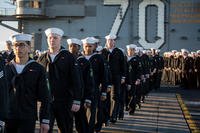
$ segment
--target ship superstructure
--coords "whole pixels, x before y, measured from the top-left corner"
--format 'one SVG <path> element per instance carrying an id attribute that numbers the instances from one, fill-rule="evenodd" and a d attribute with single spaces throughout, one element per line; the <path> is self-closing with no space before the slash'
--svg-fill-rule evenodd
<path id="1" fill-rule="evenodd" d="M 102 47 L 105 43 L 104 36 L 110 33 L 117 35 L 117 45 L 122 48 L 125 48 L 125 45 L 133 43 L 146 49 L 151 48 L 160 48 L 162 51 L 166 51 L 174 49 L 180 50 L 181 48 L 185 48 L 189 50 L 195 50 L 200 49 L 200 0 L 18 0 L 14 3 L 16 4 L 16 13 L 11 16 L 19 22 L 19 26 L 18 31 L 26 33 L 30 33 L 34 35 L 34 49 L 41 49 L 43 50 L 47 48 L 46 39 L 44 32 L 44 30 L 50 27 L 58 27 L 63 29 L 65 33 L 62 44 L 66 47 L 66 39 L 71 37 L 84 38 L 88 36 L 93 36 L 100 39 Z M 1 15 L 0 20 L 4 18 L 6 17 Z"/>

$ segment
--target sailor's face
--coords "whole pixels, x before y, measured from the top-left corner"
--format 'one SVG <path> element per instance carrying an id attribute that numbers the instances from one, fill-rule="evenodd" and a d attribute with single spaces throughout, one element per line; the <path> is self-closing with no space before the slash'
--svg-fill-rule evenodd
<path id="1" fill-rule="evenodd" d="M 127 55 L 130 56 L 134 56 L 135 54 L 135 49 L 129 48 L 131 49 L 127 49 Z"/>
<path id="2" fill-rule="evenodd" d="M 61 36 L 54 34 L 49 34 L 47 38 L 47 40 L 49 48 L 51 48 L 60 47 L 61 45 Z"/>
<path id="3" fill-rule="evenodd" d="M 91 44 L 83 44 L 83 49 L 85 54 L 88 55 L 92 54 L 94 49 L 94 46 Z"/>
<path id="4" fill-rule="evenodd" d="M 114 47 L 115 45 L 115 41 L 112 39 L 107 39 L 106 41 L 106 45 L 108 49 L 110 49 Z"/>
<path id="5" fill-rule="evenodd" d="M 79 50 L 79 46 L 76 44 L 70 44 L 69 43 L 68 48 L 70 52 L 71 53 L 77 53 Z"/>
<path id="6" fill-rule="evenodd" d="M 30 46 L 25 42 L 14 42 L 13 45 L 14 55 L 15 53 L 16 57 L 22 58 L 23 57 L 27 55 L 28 55 L 28 54 L 30 50 Z"/>

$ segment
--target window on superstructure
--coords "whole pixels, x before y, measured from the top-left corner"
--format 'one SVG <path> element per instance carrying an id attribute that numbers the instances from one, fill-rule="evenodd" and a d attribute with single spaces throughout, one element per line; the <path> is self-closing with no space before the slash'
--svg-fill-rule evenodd
<path id="1" fill-rule="evenodd" d="M 20 7 L 27 7 L 27 9 L 30 5 L 28 1 L 19 1 L 18 4 L 20 4 L 16 6 Z"/>
<path id="2" fill-rule="evenodd" d="M 41 8 L 41 2 L 37 1 L 19 1 L 18 4 L 19 4 L 18 7 L 32 8 Z"/>
<path id="3" fill-rule="evenodd" d="M 37 1 L 31 1 L 31 6 L 29 7 L 34 8 L 41 8 L 41 2 Z"/>

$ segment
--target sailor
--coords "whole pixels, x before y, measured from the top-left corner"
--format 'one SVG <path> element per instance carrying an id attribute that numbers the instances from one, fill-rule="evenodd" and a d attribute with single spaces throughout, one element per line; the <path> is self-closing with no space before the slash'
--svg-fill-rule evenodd
<path id="1" fill-rule="evenodd" d="M 129 89 L 129 91 L 128 93 L 131 98 L 130 97 L 129 106 L 129 114 L 132 115 L 134 114 L 136 108 L 136 104 L 140 104 L 138 103 L 138 99 L 140 103 L 141 94 L 140 89 L 140 82 L 142 71 L 140 62 L 137 56 L 136 55 L 135 50 L 137 46 L 135 44 L 131 44 L 126 46 L 127 50 L 127 77 L 126 81 L 128 85 Z"/>
<path id="2" fill-rule="evenodd" d="M 125 97 L 127 90 L 127 86 L 125 82 L 121 84 L 120 89 L 119 105 L 118 118 L 119 120 L 123 120 L 124 118 L 124 112 L 125 98 L 127 97 Z M 123 52 L 124 56 L 124 64 L 127 64 L 127 59 L 125 49 L 121 48 L 118 48 Z"/>
<path id="3" fill-rule="evenodd" d="M 197 72 L 196 65 L 197 53 L 193 51 L 190 53 L 190 56 L 192 61 L 191 64 L 193 61 L 193 65 L 194 69 L 193 67 L 193 72 L 191 76 L 191 83 L 190 83 L 193 89 L 194 87 L 194 89 L 197 88 Z"/>
<path id="4" fill-rule="evenodd" d="M 34 54 L 33 57 L 34 60 L 37 60 L 38 58 L 42 53 L 40 50 L 34 50 L 36 51 L 32 54 Z"/>
<path id="5" fill-rule="evenodd" d="M 164 67 L 164 62 L 163 58 L 160 54 L 160 50 L 158 49 L 156 49 L 155 52 L 155 57 L 157 64 L 156 78 L 155 81 L 155 89 L 160 89 L 161 80 L 162 76 L 162 72 Z"/>
<path id="6" fill-rule="evenodd" d="M 140 55 L 142 69 L 141 78 L 142 81 L 140 82 L 144 85 L 142 86 L 143 88 L 143 92 L 141 101 L 144 102 L 145 96 L 149 93 L 149 89 L 150 73 L 150 63 L 149 58 L 146 52 L 147 52 L 146 50 L 142 50 L 141 57 Z"/>
<path id="7" fill-rule="evenodd" d="M 5 71 L 8 84 L 9 96 L 9 102 L 8 119 L 6 122 L 6 133 L 35 133 L 35 125 L 37 118 L 37 102 L 39 101 L 41 102 L 40 111 L 40 132 L 47 133 L 49 129 L 49 104 L 50 100 L 49 93 L 46 80 L 46 76 L 44 68 L 34 60 L 29 57 L 29 54 L 31 46 L 30 43 L 33 35 L 27 34 L 17 34 L 12 36 L 12 41 L 15 57 L 14 59 L 5 66 Z"/>
<path id="8" fill-rule="evenodd" d="M 76 38 L 69 38 L 68 40 L 67 38 L 68 49 L 70 53 L 72 53 L 77 59 L 80 55 L 81 57 L 80 49 L 82 44 L 81 40 L 80 40 Z"/>
<path id="9" fill-rule="evenodd" d="M 197 77 L 197 88 L 200 89 L 200 50 L 197 51 L 197 56 L 195 60 L 195 70 Z"/>
<path id="10" fill-rule="evenodd" d="M 151 65 L 150 72 L 151 70 L 150 77 L 150 82 L 151 90 L 154 89 L 156 90 L 157 89 L 156 86 L 156 82 L 157 72 L 158 68 L 156 67 L 158 67 L 158 63 L 155 54 L 156 56 L 156 51 L 155 53 L 156 49 L 154 48 L 149 49 L 151 50 L 151 54 L 149 55 L 150 57 L 150 67 Z"/>
<path id="11" fill-rule="evenodd" d="M 194 61 L 192 57 L 188 56 L 189 52 L 189 51 L 185 49 L 181 49 L 181 50 L 183 57 L 183 62 L 182 66 L 183 64 L 182 68 L 183 76 L 183 80 L 184 88 L 189 89 L 193 89 L 193 85 L 191 84 L 193 81 L 194 65 Z"/>
<path id="12" fill-rule="evenodd" d="M 109 126 L 110 124 L 110 111 L 111 97 L 110 95 L 112 86 L 111 81 L 111 73 L 109 63 L 107 60 L 107 57 L 103 54 L 102 53 L 102 52 L 104 49 L 102 46 L 98 45 L 97 49 L 96 47 L 96 52 L 102 56 L 104 60 L 105 72 L 106 72 L 105 76 L 106 74 L 105 78 L 106 76 L 106 83 L 107 81 L 106 85 L 107 87 L 106 91 L 107 89 L 106 94 L 107 92 L 106 97 L 107 97 L 105 101 L 104 100 L 103 113 L 103 122 L 105 126 Z"/>
<path id="13" fill-rule="evenodd" d="M 146 87 L 145 89 L 146 84 L 146 80 L 144 72 L 144 68 L 145 68 L 144 64 L 146 63 L 144 63 L 145 59 L 144 61 L 142 57 L 143 55 L 143 47 L 138 47 L 138 45 L 135 49 L 136 56 L 139 62 L 141 73 L 140 81 L 141 79 L 140 85 L 136 86 L 139 88 L 139 92 L 137 94 L 137 98 L 136 102 L 139 108 L 141 107 L 141 102 L 144 102 L 146 91 Z"/>
<path id="14" fill-rule="evenodd" d="M 0 57 L 0 133 L 4 133 L 5 123 L 6 117 L 7 119 L 8 105 L 8 89 L 6 85 L 5 73 L 4 68 L 4 61 L 2 57 Z"/>
<path id="15" fill-rule="evenodd" d="M 62 29 L 58 28 L 49 28 L 45 30 L 46 37 L 47 35 L 48 50 L 43 54 L 39 57 L 38 62 L 42 64 L 44 66 L 46 70 L 47 76 L 49 82 L 49 86 L 51 93 L 52 102 L 51 103 L 51 108 L 50 129 L 50 133 L 52 132 L 53 127 L 55 119 L 56 119 L 59 130 L 60 129 L 61 133 L 72 133 L 73 131 L 73 112 L 77 112 L 80 108 L 80 100 L 82 95 L 81 86 L 81 81 L 79 80 L 78 71 L 76 60 L 72 54 L 68 51 L 61 47 L 61 40 L 64 33 Z"/>
<path id="16" fill-rule="evenodd" d="M 95 37 L 91 37 L 91 40 L 92 38 L 94 42 L 93 46 L 94 48 L 94 52 L 97 52 L 98 53 L 97 49 L 100 43 L 100 40 Z"/>
<path id="17" fill-rule="evenodd" d="M 92 96 L 94 92 L 94 82 L 93 71 L 90 62 L 85 57 L 81 55 L 80 51 L 79 51 L 82 45 L 82 41 L 76 38 L 69 38 L 71 39 L 67 39 L 68 47 L 69 51 L 75 56 L 79 67 L 79 75 L 82 82 L 83 96 L 81 100 L 81 106 L 79 111 L 74 113 L 75 119 L 75 126 L 78 133 L 88 133 L 89 131 L 89 125 L 86 113 L 86 110 L 90 108 L 91 107 L 92 99 L 93 101 Z"/>
<path id="18" fill-rule="evenodd" d="M 5 64 L 9 62 L 15 57 L 12 47 L 12 42 L 9 40 L 8 39 L 5 43 L 6 47 L 5 45 L 5 51 L 2 52 L 2 54 L 4 61 Z"/>
<path id="19" fill-rule="evenodd" d="M 112 34 L 108 34 L 110 35 L 105 36 L 106 41 L 106 45 L 104 49 L 102 50 L 102 54 L 106 59 L 108 63 L 111 73 L 111 78 L 112 76 L 111 82 L 113 86 L 113 89 L 111 89 L 111 109 L 110 113 L 111 112 L 110 116 L 111 116 L 110 120 L 113 124 L 114 123 L 117 121 L 117 118 L 119 110 L 120 91 L 120 88 L 121 84 L 125 82 L 125 72 L 124 55 L 122 51 L 118 48 L 115 45 L 116 35 Z"/>
<path id="20" fill-rule="evenodd" d="M 83 55 L 90 63 L 92 67 L 95 84 L 94 82 L 94 88 L 93 99 L 91 105 L 91 114 L 89 122 L 89 133 L 93 133 L 94 131 L 99 132 L 101 131 L 103 119 L 102 116 L 102 111 L 103 101 L 105 101 L 107 97 L 106 92 L 106 75 L 103 57 L 99 54 L 95 52 L 94 53 L 95 45 L 95 41 L 92 37 L 88 37 L 84 39 L 82 39 L 83 47 Z M 96 114 L 96 110 L 97 112 L 97 118 L 95 118 Z M 95 121 L 97 121 L 96 125 L 95 126 Z"/>

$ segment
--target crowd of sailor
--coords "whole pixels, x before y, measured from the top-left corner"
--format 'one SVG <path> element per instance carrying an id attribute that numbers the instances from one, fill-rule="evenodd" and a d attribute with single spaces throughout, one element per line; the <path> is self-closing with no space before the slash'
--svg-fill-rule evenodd
<path id="1" fill-rule="evenodd" d="M 163 56 L 164 60 L 164 67 L 162 79 L 163 83 L 173 85 L 178 85 L 184 88 L 189 89 L 200 89 L 200 50 L 198 50 L 195 52 L 189 52 L 189 51 L 185 49 L 181 49 L 180 51 L 174 50 L 168 52 L 164 52 Z"/>
<path id="2" fill-rule="evenodd" d="M 126 50 L 116 47 L 117 36 L 110 34 L 105 37 L 106 43 L 104 48 L 96 37 L 88 37 L 83 39 L 73 38 L 66 39 L 66 49 L 61 44 L 61 40 L 64 33 L 62 29 L 56 28 L 50 28 L 45 31 L 48 44 L 48 50 L 43 51 L 37 50 L 34 53 L 28 52 L 29 59 L 23 64 L 18 64 L 15 58 L 23 58 L 22 52 L 16 52 L 24 48 L 28 47 L 32 36 L 28 34 L 19 34 L 12 36 L 12 40 L 6 42 L 6 50 L 2 51 L 0 56 L 3 66 L 7 66 L 12 67 L 6 71 L 13 69 L 12 64 L 16 70 L 16 74 L 14 77 L 8 77 L 12 80 L 18 78 L 26 73 L 26 69 L 30 71 L 37 71 L 32 68 L 28 68 L 32 62 L 37 63 L 44 67 L 45 71 L 45 82 L 49 92 L 49 98 L 42 107 L 43 114 L 39 117 L 46 116 L 39 122 L 49 125 L 49 132 L 53 132 L 54 121 L 56 120 L 58 125 L 59 130 L 63 133 L 67 133 L 72 132 L 73 122 L 73 117 L 75 120 L 75 128 L 78 133 L 86 133 L 101 132 L 102 126 L 109 126 L 110 124 L 124 119 L 124 110 L 128 111 L 130 115 L 134 115 L 136 109 L 141 108 L 141 103 L 145 101 L 145 96 L 147 96 L 150 91 L 160 89 L 161 79 L 163 83 L 176 85 L 178 84 L 182 85 L 186 88 L 190 88 L 199 87 L 200 58 L 200 51 L 190 54 L 187 50 L 183 49 L 179 52 L 174 50 L 171 52 L 165 52 L 163 58 L 160 54 L 160 50 L 154 48 L 148 49 L 144 49 L 134 44 L 130 44 L 126 45 Z M 20 111 L 11 113 L 13 117 L 4 118 L 2 121 L 7 122 L 7 132 L 10 128 L 15 129 L 11 127 L 17 123 L 12 123 L 13 119 L 20 120 L 24 118 L 18 117 L 20 113 L 27 114 L 21 110 Z M 17 89 L 22 83 L 12 83 L 10 90 L 18 91 L 23 88 Z M 15 111 L 20 108 L 15 106 L 15 102 L 8 103 L 16 109 L 8 112 Z M 32 80 L 33 77 L 26 77 L 28 83 L 28 79 Z M 17 97 L 18 103 L 22 102 L 20 98 Z M 33 99 L 25 97 L 27 101 Z M 22 68 L 18 69 L 19 65 L 23 65 Z M 24 103 L 23 106 L 29 106 L 28 104 Z M 31 129 L 27 125 L 26 130 Z M 26 119 L 31 119 L 28 115 Z M 46 130 L 46 125 L 42 127 Z M 26 94 L 23 95 L 27 96 L 26 92 L 21 91 Z M 34 83 L 38 85 L 43 83 Z M 23 85 L 27 82 L 23 81 Z"/>

